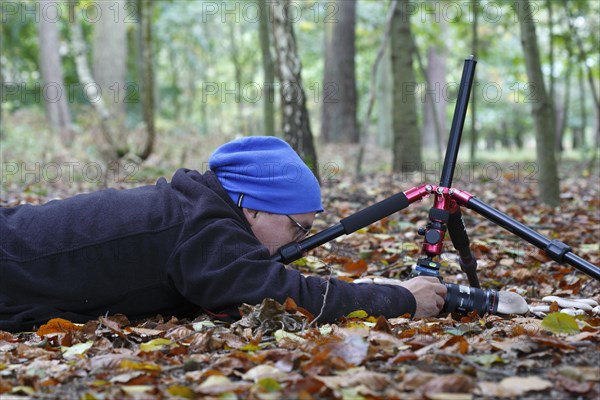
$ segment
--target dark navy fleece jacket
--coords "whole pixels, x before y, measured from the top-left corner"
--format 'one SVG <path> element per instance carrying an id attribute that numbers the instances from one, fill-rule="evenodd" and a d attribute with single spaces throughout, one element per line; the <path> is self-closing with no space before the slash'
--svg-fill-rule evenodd
<path id="1" fill-rule="evenodd" d="M 288 296 L 317 316 L 321 310 L 326 284 L 321 277 L 307 277 L 269 259 L 269 251 L 254 236 L 240 209 L 236 207 L 213 173 L 179 169 L 168 183 L 163 177 L 154 185 L 125 190 L 108 189 L 49 202 L 40 206 L 27 205 L 0 209 L 0 330 L 15 331 L 29 329 L 57 316 L 80 323 L 108 313 L 122 313 L 133 319 L 159 314 L 187 316 L 206 310 L 236 316 L 241 303 L 256 304 L 269 297 L 282 303 Z M 416 304 L 413 295 L 403 287 L 348 283 L 332 279 L 325 308 L 321 321 L 331 321 L 354 310 L 363 309 L 372 315 L 396 316 L 415 312 Z"/>

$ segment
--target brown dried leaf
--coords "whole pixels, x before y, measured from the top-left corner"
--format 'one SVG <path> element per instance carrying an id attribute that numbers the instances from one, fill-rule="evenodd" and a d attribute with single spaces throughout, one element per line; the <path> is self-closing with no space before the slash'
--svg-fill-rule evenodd
<path id="1" fill-rule="evenodd" d="M 0 341 L 11 342 L 16 342 L 17 340 L 17 338 L 15 336 L 8 332 L 2 331 L 0 329 Z"/>
<path id="2" fill-rule="evenodd" d="M 336 376 L 317 376 L 316 378 L 324 383 L 328 387 L 335 390 L 341 388 L 353 387 L 363 385 L 368 388 L 375 391 L 381 391 L 388 387 L 392 382 L 389 376 L 383 373 L 375 372 L 362 369 L 351 369 L 340 375 Z"/>
<path id="3" fill-rule="evenodd" d="M 332 343 L 328 346 L 331 348 L 331 355 L 343 359 L 346 363 L 357 366 L 362 364 L 367 357 L 369 345 L 367 341 L 360 335 L 352 335 L 345 337 L 343 342 Z"/>
<path id="4" fill-rule="evenodd" d="M 555 337 L 547 336 L 536 335 L 529 338 L 534 342 L 544 346 L 549 347 L 555 348 L 563 350 L 574 350 L 575 348 L 574 346 L 560 339 Z"/>
<path id="5" fill-rule="evenodd" d="M 561 375 L 558 375 L 556 378 L 558 385 L 564 390 L 571 393 L 582 395 L 587 393 L 591 391 L 593 387 L 593 382 L 589 381 L 585 382 L 580 382 Z"/>
<path id="6" fill-rule="evenodd" d="M 36 332 L 38 336 L 42 337 L 54 334 L 65 334 L 79 331 L 83 328 L 74 324 L 70 321 L 60 318 L 54 318 L 49 321 L 45 324 L 40 327 Z"/>
<path id="7" fill-rule="evenodd" d="M 399 352 L 396 356 L 389 361 L 390 364 L 395 364 L 402 363 L 408 361 L 413 361 L 418 359 L 418 356 L 413 352 L 409 350 L 405 351 L 403 351 Z"/>
<path id="8" fill-rule="evenodd" d="M 359 276 L 366 272 L 368 267 L 366 260 L 362 259 L 360 259 L 356 261 L 351 261 L 343 265 L 343 270 L 348 273 L 352 274 L 354 276 Z"/>
<path id="9" fill-rule="evenodd" d="M 429 398 L 438 393 L 470 393 L 474 390 L 476 386 L 472 379 L 463 374 L 451 374 L 434 377 L 431 381 L 424 384 L 419 390 L 419 392 L 423 393 L 425 397 Z"/>
<path id="10" fill-rule="evenodd" d="M 118 335 L 121 338 L 126 340 L 127 336 L 123 331 L 120 326 L 119 322 L 111 320 L 111 319 L 103 317 L 101 317 L 97 320 L 109 329 L 114 333 Z"/>
<path id="11" fill-rule="evenodd" d="M 453 336 L 440 346 L 440 349 L 444 349 L 448 348 L 448 352 L 457 352 L 464 355 L 468 352 L 469 346 L 467 341 L 464 336 Z"/>

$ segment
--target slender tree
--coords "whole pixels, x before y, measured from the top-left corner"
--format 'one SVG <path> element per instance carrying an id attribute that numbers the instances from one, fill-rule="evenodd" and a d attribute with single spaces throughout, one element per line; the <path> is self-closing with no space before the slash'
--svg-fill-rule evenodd
<path id="1" fill-rule="evenodd" d="M 244 135 L 244 136 L 248 134 L 248 127 L 246 118 L 244 116 L 244 103 L 241 99 L 241 86 L 244 84 L 243 79 L 243 70 L 244 62 L 241 56 L 241 52 L 238 46 L 239 36 L 238 27 L 239 23 L 233 22 L 227 23 L 228 29 L 230 45 L 230 56 L 234 69 L 234 82 L 236 94 L 235 98 L 235 102 L 237 106 L 238 112 L 237 118 L 234 119 L 236 126 L 237 133 Z"/>
<path id="2" fill-rule="evenodd" d="M 427 68 L 423 71 L 428 86 L 428 91 L 423 106 L 423 123 L 422 134 L 423 146 L 430 151 L 435 149 L 438 159 L 442 159 L 442 128 L 445 124 L 447 102 L 441 94 L 446 78 L 447 52 L 445 48 L 438 46 L 430 46 L 427 52 Z"/>
<path id="3" fill-rule="evenodd" d="M 384 57 L 389 46 L 389 39 L 391 31 L 391 20 L 398 4 L 398 0 L 392 0 L 386 19 L 382 40 L 374 62 L 371 68 L 369 95 L 367 110 L 363 123 L 360 130 L 360 146 L 355 169 L 357 176 L 360 176 L 362 172 L 362 164 L 364 156 L 366 137 L 368 133 L 372 114 L 378 91 L 382 92 L 381 88 L 378 88 L 377 82 L 379 66 L 383 60 L 384 64 L 389 64 L 389 57 Z M 388 121 L 387 116 L 391 107 L 391 101 L 387 101 L 388 96 L 380 95 L 380 101 L 382 101 L 389 107 L 383 111 L 385 120 Z M 385 125 L 379 126 L 385 129 Z M 384 72 L 389 74 L 389 70 Z"/>
<path id="4" fill-rule="evenodd" d="M 261 14 L 259 22 L 259 36 L 261 47 L 263 70 L 264 76 L 263 83 L 263 116 L 264 134 L 270 136 L 275 136 L 275 114 L 274 95 L 275 75 L 273 59 L 271 54 L 271 50 L 269 32 L 269 20 L 266 2 L 269 0 L 258 0 L 259 7 Z"/>
<path id="5" fill-rule="evenodd" d="M 477 96 L 473 95 L 470 96 L 471 126 L 470 154 L 470 159 L 472 162 L 475 158 L 478 140 L 478 136 L 476 120 L 477 101 Z M 472 38 L 471 49 L 471 54 L 476 56 L 478 51 L 478 42 L 479 38 L 478 29 L 478 7 L 474 7 L 473 10 Z M 472 91 L 475 91 L 476 86 L 474 83 Z M 475 82 L 475 76 L 474 79 Z"/>
<path id="6" fill-rule="evenodd" d="M 418 170 L 421 165 L 421 143 L 417 120 L 417 114 L 415 94 L 416 90 L 416 81 L 413 69 L 413 40 L 410 25 L 410 16 L 407 12 L 408 0 L 403 0 L 395 10 L 391 24 L 391 54 L 394 85 L 394 99 L 393 128 L 394 132 L 393 147 L 393 170 L 398 172 L 402 171 L 407 172 Z"/>
<path id="7" fill-rule="evenodd" d="M 584 67 L 580 65 L 578 70 L 579 102 L 579 123 L 573 134 L 574 135 L 573 146 L 575 148 L 580 148 L 585 146 L 585 134 L 587 127 L 587 116 L 586 87 L 584 83 Z"/>
<path id="8" fill-rule="evenodd" d="M 580 62 L 587 73 L 587 77 L 591 95 L 595 108 L 596 117 L 595 126 L 595 140 L 598 145 L 600 142 L 600 101 L 592 69 L 586 61 L 588 57 L 588 53 L 585 48 L 577 30 L 573 23 L 573 17 L 569 2 L 565 2 L 564 4 L 567 15 L 567 19 L 571 35 L 573 36 L 577 47 Z"/>
<path id="9" fill-rule="evenodd" d="M 555 206 L 559 205 L 559 182 L 554 145 L 555 141 L 556 123 L 552 108 L 552 104 L 546 91 L 542 72 L 535 25 L 532 16 L 531 7 L 528 0 L 519 0 L 515 4 L 521 30 L 521 43 L 523 48 L 528 79 L 533 91 L 534 98 L 531 103 L 536 133 L 536 148 L 539 176 L 539 183 L 538 187 L 540 200 L 548 205 Z"/>
<path id="10" fill-rule="evenodd" d="M 567 42 L 567 49 L 568 53 L 567 62 L 567 66 L 564 78 L 565 82 L 564 87 L 564 98 L 560 114 L 560 118 L 557 118 L 557 133 L 555 147 L 557 152 L 561 150 L 564 136 L 566 130 L 569 113 L 570 104 L 571 82 L 571 77 L 574 63 L 572 61 L 572 55 L 571 44 Z"/>
<path id="11" fill-rule="evenodd" d="M 109 153 L 105 156 L 110 162 L 117 159 L 127 151 L 123 149 L 119 149 L 118 144 L 115 138 L 116 135 L 113 126 L 110 112 L 107 107 L 104 98 L 97 89 L 98 85 L 95 81 L 90 68 L 87 55 L 88 52 L 82 29 L 79 13 L 75 12 L 76 2 L 68 3 L 70 14 L 74 16 L 69 26 L 70 30 L 71 46 L 75 62 L 76 70 L 80 85 L 87 88 L 86 94 L 100 121 L 100 130 L 105 140 L 109 147 Z"/>
<path id="12" fill-rule="evenodd" d="M 318 162 L 313 137 L 310 126 L 309 116 L 306 106 L 306 95 L 303 87 L 301 75 L 301 61 L 298 54 L 292 21 L 286 15 L 285 10 L 289 8 L 289 0 L 272 3 L 273 17 L 272 35 L 274 47 L 276 51 L 276 70 L 279 76 L 282 117 L 282 129 L 284 138 L 295 150 L 313 171 L 318 179 Z"/>
<path id="13" fill-rule="evenodd" d="M 154 72 L 153 41 L 153 25 L 152 18 L 153 16 L 154 2 L 150 0 L 141 0 L 139 4 L 140 8 L 140 45 L 141 49 L 140 54 L 140 76 L 143 83 L 141 92 L 142 106 L 142 112 L 146 133 L 146 138 L 143 149 L 138 155 L 143 160 L 147 159 L 151 154 L 153 150 L 156 135 L 155 126 L 155 95 Z"/>
<path id="14" fill-rule="evenodd" d="M 355 52 L 356 0 L 337 0 L 336 4 L 338 9 L 338 20 L 333 26 L 330 39 L 326 36 L 326 46 L 324 85 L 324 97 L 322 105 L 321 131 L 326 142 L 350 142 L 355 143 L 359 141 L 359 134 L 356 116 L 357 110 L 357 101 L 355 67 Z"/>
<path id="15" fill-rule="evenodd" d="M 59 48 L 60 44 L 59 29 L 60 20 L 54 21 L 49 18 L 43 17 L 39 19 L 39 62 L 41 74 L 44 85 L 44 100 L 46 109 L 47 117 L 52 127 L 58 130 L 64 142 L 69 143 L 72 138 L 71 121 L 71 116 L 67 101 L 66 89 L 64 84 L 62 63 Z M 43 0 L 44 3 L 50 0 Z"/>
<path id="16" fill-rule="evenodd" d="M 388 148 L 391 146 L 392 134 L 392 120 L 391 116 L 393 96 L 392 91 L 391 63 L 390 46 L 389 39 L 384 48 L 381 61 L 381 67 L 377 76 L 376 106 L 377 108 L 377 145 Z"/>
<path id="17" fill-rule="evenodd" d="M 127 34 L 124 13 L 125 0 L 118 0 L 109 2 L 99 2 L 98 6 L 101 17 L 93 26 L 93 56 L 92 73 L 95 80 L 99 86 L 107 108 L 111 114 L 112 123 L 116 126 L 115 131 L 119 137 L 118 141 L 123 143 L 125 136 L 125 98 L 126 94 L 125 83 L 127 68 Z"/>

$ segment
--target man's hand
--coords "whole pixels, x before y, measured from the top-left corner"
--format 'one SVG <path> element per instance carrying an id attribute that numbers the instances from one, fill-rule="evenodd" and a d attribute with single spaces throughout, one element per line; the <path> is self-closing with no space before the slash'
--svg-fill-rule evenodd
<path id="1" fill-rule="evenodd" d="M 417 318 L 437 315 L 444 306 L 447 289 L 438 278 L 429 276 L 419 276 L 406 281 L 402 281 L 394 279 L 384 278 L 364 279 L 356 280 L 355 283 L 368 282 L 372 282 L 376 284 L 391 285 L 401 286 L 409 290 L 415 298 L 416 302 L 416 310 L 413 318 Z"/>
<path id="2" fill-rule="evenodd" d="M 414 318 L 433 316 L 439 314 L 444 305 L 447 288 L 442 284 L 438 278 L 429 276 L 419 276 L 403 282 L 400 282 L 399 285 L 404 287 L 412 293 L 416 301 L 416 309 Z"/>

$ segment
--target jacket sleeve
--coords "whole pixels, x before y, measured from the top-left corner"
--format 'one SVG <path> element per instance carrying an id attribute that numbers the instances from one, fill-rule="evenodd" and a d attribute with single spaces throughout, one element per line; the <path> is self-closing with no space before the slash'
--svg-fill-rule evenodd
<path id="1" fill-rule="evenodd" d="M 239 316 L 238 307 L 245 303 L 253 305 L 258 304 L 265 298 L 272 298 L 282 303 L 289 296 L 300 306 L 308 310 L 316 316 L 321 312 L 328 280 L 318 277 L 305 277 L 297 271 L 288 269 L 283 264 L 269 260 L 268 250 L 251 234 L 231 219 L 223 219 L 214 221 L 186 240 L 174 252 L 170 266 L 170 276 L 177 289 L 188 301 L 216 313 L 226 313 L 232 316 Z M 325 308 L 319 320 L 323 322 L 330 322 L 353 311 L 361 309 L 375 316 L 395 317 L 407 313 L 414 315 L 416 303 L 412 294 L 404 287 L 366 284 L 353 284 L 331 278 Z"/>

